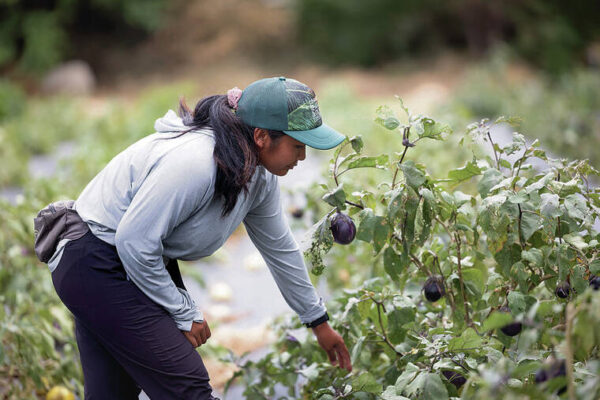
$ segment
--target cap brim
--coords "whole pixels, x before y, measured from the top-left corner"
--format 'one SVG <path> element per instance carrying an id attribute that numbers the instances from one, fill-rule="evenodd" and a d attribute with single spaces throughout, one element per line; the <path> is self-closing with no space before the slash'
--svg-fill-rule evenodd
<path id="1" fill-rule="evenodd" d="M 324 150 L 330 149 L 335 147 L 344 141 L 346 137 L 332 128 L 324 124 L 311 130 L 299 131 L 291 131 L 283 130 L 284 133 L 301 142 L 315 149 Z"/>

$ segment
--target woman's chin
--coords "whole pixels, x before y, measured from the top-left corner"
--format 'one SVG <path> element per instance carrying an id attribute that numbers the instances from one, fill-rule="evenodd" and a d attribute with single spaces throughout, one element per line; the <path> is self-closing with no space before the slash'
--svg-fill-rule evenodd
<path id="1" fill-rule="evenodd" d="M 284 176 L 288 174 L 286 173 L 288 173 L 290 169 L 284 169 L 282 170 L 278 170 L 280 171 L 273 172 L 273 174 L 279 176 Z"/>

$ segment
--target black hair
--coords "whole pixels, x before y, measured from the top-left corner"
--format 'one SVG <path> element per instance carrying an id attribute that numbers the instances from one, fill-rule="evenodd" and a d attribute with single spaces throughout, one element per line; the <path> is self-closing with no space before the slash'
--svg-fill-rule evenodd
<path id="1" fill-rule="evenodd" d="M 247 186 L 259 163 L 258 148 L 254 140 L 254 127 L 249 126 L 236 116 L 233 109 L 228 105 L 227 95 L 214 95 L 200 99 L 192 113 L 182 98 L 179 104 L 179 113 L 184 125 L 191 128 L 181 134 L 203 128 L 213 129 L 215 142 L 213 155 L 217 168 L 215 188 L 215 196 L 223 199 L 222 217 L 228 215 L 235 206 L 239 195 L 242 191 L 247 192 Z M 280 131 L 267 130 L 271 139 L 274 143 L 285 134 Z"/>

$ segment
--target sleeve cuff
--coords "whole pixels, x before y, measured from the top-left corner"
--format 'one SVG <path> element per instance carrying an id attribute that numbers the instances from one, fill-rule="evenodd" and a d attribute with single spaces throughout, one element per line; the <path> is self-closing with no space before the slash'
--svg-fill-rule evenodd
<path id="1" fill-rule="evenodd" d="M 310 323 L 317 319 L 321 317 L 327 312 L 327 308 L 325 306 L 322 298 L 319 298 L 318 304 L 313 307 L 309 312 L 299 315 L 302 324 Z"/>
<path id="2" fill-rule="evenodd" d="M 327 311 L 324 315 L 313 321 L 309 323 L 307 323 L 304 325 L 308 328 L 314 328 L 323 323 L 324 323 L 330 319 L 328 314 Z"/>
<path id="3" fill-rule="evenodd" d="M 185 320 L 181 321 L 175 320 L 175 322 L 178 328 L 179 329 L 183 331 L 191 331 L 191 329 L 193 322 L 197 322 L 200 323 L 204 321 L 204 317 L 202 312 L 201 311 L 197 309 L 196 314 L 193 320 Z"/>

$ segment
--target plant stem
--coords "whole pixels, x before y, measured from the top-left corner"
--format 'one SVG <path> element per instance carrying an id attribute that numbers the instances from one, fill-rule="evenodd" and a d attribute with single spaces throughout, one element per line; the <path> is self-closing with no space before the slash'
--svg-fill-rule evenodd
<path id="1" fill-rule="evenodd" d="M 399 166 L 402 163 L 405 156 L 409 147 L 410 146 L 405 146 L 405 148 L 400 160 L 398 163 Z"/>
<path id="2" fill-rule="evenodd" d="M 336 157 L 334 161 L 333 174 L 334 180 L 336 184 L 336 186 L 339 186 L 338 179 L 337 170 L 338 166 L 338 162 L 339 156 L 341 153 L 342 148 L 346 146 L 348 142 L 347 142 L 341 146 L 343 147 L 341 148 L 340 148 L 336 155 Z"/>
<path id="3" fill-rule="evenodd" d="M 362 209 L 363 209 L 365 208 L 361 205 L 351 202 L 347 200 L 346 199 L 345 203 L 356 207 Z"/>
<path id="4" fill-rule="evenodd" d="M 438 217 L 439 216 L 434 216 L 434 220 L 438 222 L 444 229 L 448 235 L 450 240 L 453 240 L 453 236 L 449 229 Z"/>
<path id="5" fill-rule="evenodd" d="M 525 249 L 524 248 L 522 237 L 522 210 L 520 204 L 516 204 L 518 205 L 519 214 L 518 219 L 518 227 L 519 233 L 518 231 L 519 243 L 521 249 Z"/>
<path id="6" fill-rule="evenodd" d="M 434 255 L 434 263 L 437 264 L 438 269 L 442 278 L 442 283 L 444 287 L 445 292 L 448 294 L 448 299 L 449 297 L 451 307 L 454 315 L 456 314 L 456 306 L 454 300 L 454 294 L 445 283 L 445 278 L 440 265 L 437 255 Z"/>
<path id="7" fill-rule="evenodd" d="M 470 320 L 468 302 L 465 289 L 464 282 L 462 274 L 461 255 L 461 242 L 460 235 L 456 233 L 455 239 L 457 246 L 458 271 L 459 280 L 462 294 L 465 311 L 465 322 L 467 326 L 471 326 L 471 322 Z"/>
<path id="8" fill-rule="evenodd" d="M 397 163 L 396 170 L 395 170 L 392 182 L 392 189 L 396 188 L 395 187 L 397 175 L 399 170 L 399 166 L 403 161 L 409 147 L 410 146 L 404 146 L 404 151 L 399 162 Z M 410 127 L 405 127 L 404 130 L 403 135 L 403 139 L 408 138 L 409 130 L 410 132 Z"/>
<path id="9" fill-rule="evenodd" d="M 497 166 L 497 169 L 500 170 L 499 161 L 497 153 L 495 147 L 495 145 L 491 137 L 491 135 L 489 129 L 486 132 L 492 146 L 492 150 L 493 149 L 496 162 Z"/>
<path id="10" fill-rule="evenodd" d="M 373 302 L 375 302 L 377 306 L 378 316 L 379 323 L 381 328 L 384 341 L 395 353 L 401 357 L 403 356 L 403 354 L 397 351 L 394 346 L 390 341 L 388 337 L 384 326 L 383 325 L 381 314 L 381 309 L 383 306 L 382 302 L 378 301 L 371 296 L 369 296 Z"/>
<path id="11" fill-rule="evenodd" d="M 569 400 L 576 400 L 575 393 L 573 375 L 573 359 L 572 334 L 573 320 L 576 313 L 574 309 L 574 305 L 568 302 L 566 310 L 566 336 L 565 340 L 566 344 L 566 372 L 567 378 L 568 394 Z"/>
<path id="12" fill-rule="evenodd" d="M 397 176 L 399 169 L 399 167 L 396 167 L 396 170 L 395 170 L 392 182 L 392 184 L 391 188 L 394 189 L 396 181 Z"/>
<path id="13" fill-rule="evenodd" d="M 533 283 L 530 284 L 528 291 L 529 292 L 535 288 L 536 287 L 543 282 L 556 276 L 556 275 L 547 274 L 542 277 L 540 281 L 537 285 L 533 285 Z"/>
<path id="14" fill-rule="evenodd" d="M 429 277 L 433 275 L 431 273 L 418 258 L 412 254 L 410 254 L 410 257 L 414 264 L 418 266 L 417 267 Z"/>
<path id="15" fill-rule="evenodd" d="M 516 174 L 513 173 L 513 176 L 515 175 L 518 176 L 520 172 L 522 164 L 526 159 L 525 157 L 527 153 L 527 146 L 524 147 L 526 147 L 522 157 L 517 161 L 519 164 Z M 513 190 L 515 189 L 516 183 L 516 179 L 515 182 L 513 185 Z M 514 173 L 514 164 L 513 166 L 513 171 Z"/>

